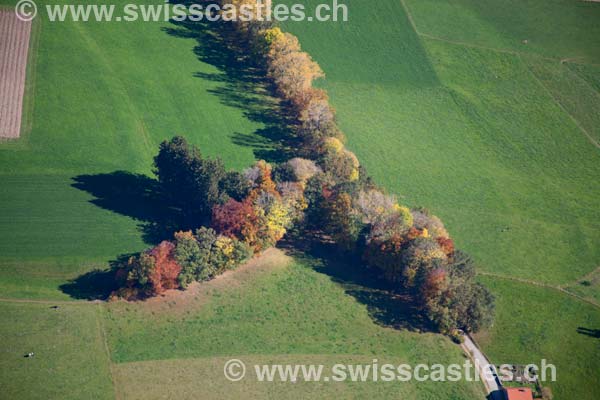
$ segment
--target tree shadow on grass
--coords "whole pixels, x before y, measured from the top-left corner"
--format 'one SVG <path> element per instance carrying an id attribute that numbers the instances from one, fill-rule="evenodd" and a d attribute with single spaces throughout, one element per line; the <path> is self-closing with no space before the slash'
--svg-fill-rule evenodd
<path id="1" fill-rule="evenodd" d="M 163 240 L 172 238 L 173 232 L 185 228 L 178 210 L 171 208 L 161 195 L 157 181 L 145 175 L 132 173 L 124 171 L 113 171 L 115 172 L 90 175 L 81 175 L 73 177 L 72 187 L 87 192 L 95 198 L 89 202 L 101 208 L 136 220 L 143 239 L 148 244 L 156 244 Z M 133 254 L 124 254 L 111 261 L 109 268 L 105 270 L 97 269 L 86 273 L 60 286 L 60 290 L 75 299 L 96 300 L 105 300 L 117 289 L 115 277 L 116 272 Z"/>
<path id="2" fill-rule="evenodd" d="M 116 288 L 115 271 L 111 269 L 112 270 L 94 270 L 86 273 L 64 284 L 60 285 L 60 290 L 64 293 L 75 299 L 86 300 L 106 300 Z"/>
<path id="3" fill-rule="evenodd" d="M 174 27 L 162 28 L 166 33 L 175 37 L 195 40 L 197 44 L 193 51 L 200 61 L 213 66 L 219 71 L 215 73 L 197 72 L 193 76 L 221 84 L 206 91 L 220 98 L 221 103 L 229 107 L 241 109 L 248 120 L 259 123 L 265 126 L 252 133 L 234 132 L 231 136 L 232 141 L 237 145 L 252 148 L 256 158 L 272 162 L 282 162 L 294 156 L 296 145 L 296 139 L 292 134 L 291 126 L 295 123 L 287 115 L 291 115 L 284 104 L 281 104 L 277 98 L 273 96 L 273 89 L 265 76 L 264 68 L 256 64 L 243 48 L 239 38 L 228 23 L 222 21 L 210 22 L 205 19 L 199 22 L 185 21 L 181 22 L 170 20 Z M 172 4 L 188 4 L 182 1 Z"/>
<path id="4" fill-rule="evenodd" d="M 80 190 L 86 191 L 96 198 L 89 201 L 99 207 L 134 219 L 139 221 L 139 227 L 144 241 L 149 244 L 155 244 L 165 239 L 171 238 L 174 231 L 187 228 L 178 210 L 168 206 L 160 194 L 158 182 L 154 179 L 142 174 L 138 174 L 122 171 L 92 175 L 81 175 L 74 177 L 72 186 Z"/>
<path id="5" fill-rule="evenodd" d="M 577 330 L 578 333 L 584 335 L 589 336 L 593 338 L 600 339 L 600 329 L 593 329 L 582 327 L 578 327 Z"/>
<path id="6" fill-rule="evenodd" d="M 372 320 L 378 325 L 391 328 L 419 332 L 432 332 L 436 331 L 433 325 L 417 307 L 412 296 L 408 292 L 400 290 L 396 287 L 383 279 L 375 270 L 367 268 L 359 259 L 340 253 L 333 244 L 313 239 L 300 239 L 295 237 L 284 242 L 282 246 L 300 260 L 305 260 L 307 265 L 311 265 L 315 270 L 328 276 L 343 288 L 347 294 L 353 297 L 360 303 L 365 305 Z"/>
<path id="7" fill-rule="evenodd" d="M 110 268 L 105 270 L 96 269 L 88 272 L 60 286 L 60 290 L 64 293 L 75 299 L 86 300 L 107 300 L 114 291 L 118 289 L 116 279 L 116 273 L 119 268 L 126 263 L 129 258 L 136 254 L 132 253 L 120 255 L 117 259 L 110 262 Z"/>

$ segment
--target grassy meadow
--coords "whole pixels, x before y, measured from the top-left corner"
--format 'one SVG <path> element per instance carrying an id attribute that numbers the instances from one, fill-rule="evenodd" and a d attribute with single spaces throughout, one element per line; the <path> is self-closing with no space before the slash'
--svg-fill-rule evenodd
<path id="1" fill-rule="evenodd" d="M 202 398 L 235 397 L 459 399 L 483 398 L 483 388 L 477 383 L 328 384 L 266 385 L 226 382 L 222 375 L 223 361 L 235 356 L 246 362 L 305 362 L 329 364 L 340 362 L 440 363 L 464 361 L 460 348 L 441 335 L 391 328 L 384 305 L 362 287 L 342 284 L 312 259 L 265 258 L 256 268 L 204 286 L 190 296 L 144 303 L 80 303 L 65 287 L 71 280 L 95 269 L 102 269 L 120 255 L 148 247 L 147 228 L 153 221 L 151 206 L 137 203 L 151 173 L 151 162 L 160 141 L 181 133 L 208 155 L 221 157 L 229 168 L 243 168 L 257 158 L 273 155 L 278 123 L 271 114 L 275 104 L 258 81 L 203 26 L 189 27 L 167 23 L 49 23 L 46 19 L 36 26 L 28 75 L 24 130 L 19 141 L 0 142 L 0 334 L 2 341 L 0 392 L 11 398 Z M 559 0 L 552 2 L 517 1 L 345 0 L 351 13 L 349 23 L 285 23 L 284 28 L 296 34 L 328 76 L 318 84 L 327 89 L 350 147 L 377 182 L 411 206 L 424 205 L 442 218 L 459 247 L 474 255 L 485 275 L 480 278 L 498 296 L 496 325 L 476 337 L 494 362 L 537 362 L 544 357 L 558 366 L 558 382 L 550 384 L 558 400 L 574 397 L 591 400 L 600 397 L 598 339 L 579 332 L 578 328 L 600 329 L 600 309 L 556 289 L 515 282 L 505 277 L 542 282 L 598 303 L 597 269 L 600 258 L 600 160 L 596 143 L 600 141 L 600 27 L 600 4 Z"/>
<path id="2" fill-rule="evenodd" d="M 479 343 L 485 349 L 488 356 L 497 363 L 527 364 L 531 362 L 540 365 L 542 359 L 557 366 L 557 384 L 550 384 L 556 399 L 587 398 L 593 399 L 598 389 L 593 385 L 600 369 L 600 359 L 596 355 L 598 351 L 598 337 L 579 332 L 596 329 L 600 324 L 600 314 L 597 308 L 549 288 L 542 288 L 526 284 L 497 279 L 484 278 L 483 282 L 490 288 L 497 298 L 498 318 L 493 328 L 476 336 Z"/>
<path id="3" fill-rule="evenodd" d="M 285 27 L 298 36 L 303 46 L 321 66 L 328 77 L 320 84 L 328 91 L 349 147 L 376 180 L 410 206 L 425 206 L 442 218 L 459 247 L 474 255 L 482 272 L 563 287 L 597 303 L 597 282 L 584 285 L 574 283 L 600 266 L 600 213 L 597 202 L 600 197 L 600 162 L 597 144 L 600 138 L 598 129 L 600 37 L 596 22 L 600 16 L 600 5 L 588 2 L 484 1 L 384 1 L 369 3 L 349 0 L 350 21 L 346 23 L 288 23 Z M 491 286 L 498 298 L 498 316 L 495 326 L 484 334 L 483 347 L 495 362 L 539 362 L 540 357 L 557 360 L 559 381 L 550 385 L 560 400 L 572 391 L 579 398 L 593 399 L 600 395 L 600 387 L 590 371 L 597 371 L 598 346 L 594 339 L 577 332 L 579 327 L 598 329 L 599 308 L 551 290 L 488 276 L 483 281 Z M 522 307 L 530 298 L 537 306 L 535 310 Z M 566 312 L 554 314 L 558 305 Z"/>
<path id="4" fill-rule="evenodd" d="M 0 302 L 0 315 L 2 319 L 0 326 L 0 351 L 2 355 L 0 359 L 0 389 L 3 399 L 80 399 L 84 398 L 105 399 L 114 398 L 109 359 L 101 326 L 102 307 L 91 304 L 62 304 L 57 308 L 50 308 L 50 304 L 42 303 L 30 303 Z M 34 352 L 33 358 L 25 358 L 24 354 Z"/>
<path id="5" fill-rule="evenodd" d="M 246 355 L 291 360 L 298 354 L 323 363 L 364 360 L 369 362 L 380 353 L 391 361 L 429 362 L 465 360 L 459 348 L 443 336 L 398 331 L 378 325 L 366 306 L 309 265 L 278 263 L 253 286 L 237 284 L 213 289 L 177 313 L 167 300 L 157 307 L 132 303 L 97 304 L 83 301 L 67 289 L 71 280 L 96 269 L 103 269 L 119 255 L 144 249 L 150 240 L 145 235 L 152 216 L 148 205 L 135 203 L 151 172 L 151 162 L 159 141 L 181 133 L 210 156 L 220 156 L 230 168 L 242 168 L 274 147 L 266 138 L 276 127 L 269 113 L 274 101 L 257 85 L 201 27 L 191 29 L 169 23 L 103 24 L 50 23 L 42 20 L 32 47 L 32 62 L 28 68 L 28 94 L 23 136 L 17 141 L 0 143 L 0 203 L 4 209 L 0 217 L 0 287 L 2 335 L 5 339 L 0 388 L 10 398 L 136 398 L 141 383 L 165 377 L 187 396 L 195 396 L 200 382 L 209 387 L 216 373 L 222 382 L 221 365 L 203 380 L 187 381 L 185 376 L 167 374 L 175 363 L 185 370 L 199 363 L 206 366 L 219 357 Z M 408 397 L 469 399 L 484 394 L 479 383 L 418 385 L 335 385 L 325 391 L 311 386 L 290 392 L 315 398 L 358 392 L 371 397 L 394 397 L 400 389 Z M 283 388 L 254 387 L 255 395 L 283 393 Z M 138 363 L 154 363 L 161 368 L 139 375 Z M 167 395 L 154 385 L 156 396 Z M 36 352 L 33 358 L 23 357 L 30 351 Z"/>
<path id="6" fill-rule="evenodd" d="M 248 110 L 227 99 L 227 77 L 217 66 L 201 60 L 209 50 L 185 29 L 169 23 L 51 23 L 44 19 L 35 49 L 34 78 L 35 85 L 30 94 L 34 105 L 28 118 L 32 127 L 17 141 L 0 143 L 0 203 L 3 209 L 0 219 L 0 297 L 67 298 L 58 288 L 59 284 L 88 270 L 102 266 L 120 254 L 142 250 L 145 246 L 139 225 L 147 222 L 130 209 L 118 210 L 93 204 L 97 193 L 118 198 L 135 182 L 114 182 L 115 190 L 105 194 L 105 185 L 87 184 L 83 190 L 73 186 L 78 176 L 108 174 L 118 171 L 151 174 L 152 158 L 162 140 L 181 134 L 202 148 L 206 155 L 219 156 L 232 168 L 242 168 L 254 160 L 253 148 L 242 142 L 233 143 L 235 137 L 260 140 L 256 132 L 265 128 L 266 124 L 248 116 Z"/>
<path id="7" fill-rule="evenodd" d="M 397 330 L 373 322 L 371 303 L 359 300 L 355 287 L 338 285 L 328 276 L 315 270 L 315 260 L 308 264 L 283 258 L 278 251 L 271 251 L 257 268 L 247 269 L 207 284 L 191 300 L 177 299 L 160 304 L 150 302 L 144 305 L 113 303 L 107 307 L 106 329 L 112 356 L 116 364 L 117 387 L 126 393 L 126 398 L 141 398 L 140 387 L 151 387 L 150 398 L 163 398 L 167 395 L 185 398 L 243 398 L 250 393 L 257 398 L 307 398 L 358 397 L 435 399 L 440 398 L 464 399 L 483 398 L 482 388 L 477 383 L 403 382 L 378 382 L 333 384 L 306 382 L 290 385 L 280 383 L 228 382 L 222 375 L 223 363 L 234 353 L 247 365 L 249 375 L 253 364 L 290 363 L 323 364 L 327 369 L 337 363 L 372 363 L 375 358 L 381 363 L 403 364 L 432 363 L 463 363 L 466 357 L 459 348 L 441 335 Z M 182 388 L 168 386 L 172 381 L 185 383 Z"/>

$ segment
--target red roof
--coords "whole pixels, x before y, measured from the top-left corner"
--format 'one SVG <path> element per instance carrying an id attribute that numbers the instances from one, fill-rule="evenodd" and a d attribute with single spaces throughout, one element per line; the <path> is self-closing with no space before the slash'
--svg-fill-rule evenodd
<path id="1" fill-rule="evenodd" d="M 529 388 L 504 388 L 506 395 L 507 400 L 533 400 L 533 394 L 531 389 Z"/>

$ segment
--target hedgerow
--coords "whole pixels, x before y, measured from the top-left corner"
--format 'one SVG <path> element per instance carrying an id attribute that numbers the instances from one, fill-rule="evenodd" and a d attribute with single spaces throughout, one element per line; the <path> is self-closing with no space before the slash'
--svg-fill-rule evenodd
<path id="1" fill-rule="evenodd" d="M 190 147 L 181 136 L 162 143 L 155 161 L 155 172 L 164 191 L 176 195 L 173 201 L 188 221 L 212 227 L 176 233 L 173 241 L 164 242 L 132 259 L 120 274 L 125 294 L 156 295 L 168 288 L 185 286 L 192 282 L 205 280 L 239 265 L 252 255 L 276 244 L 292 226 L 300 224 L 307 229 L 318 229 L 328 236 L 344 251 L 359 255 L 367 266 L 401 289 L 411 292 L 420 308 L 442 332 L 451 333 L 458 328 L 473 332 L 492 322 L 495 301 L 487 289 L 476 282 L 473 261 L 464 253 L 458 250 L 440 219 L 424 209 L 410 209 L 398 203 L 396 198 L 375 185 L 365 173 L 356 156 L 344 146 L 344 136 L 335 121 L 335 112 L 330 105 L 325 91 L 313 87 L 313 82 L 325 75 L 318 64 L 302 48 L 297 38 L 270 23 L 254 21 L 232 21 L 238 40 L 271 80 L 295 123 L 294 134 L 299 140 L 297 157 L 274 167 L 262 160 L 241 173 L 226 172 L 220 160 L 203 159 L 198 149 Z M 254 0 L 222 0 L 236 7 L 254 5 Z"/>

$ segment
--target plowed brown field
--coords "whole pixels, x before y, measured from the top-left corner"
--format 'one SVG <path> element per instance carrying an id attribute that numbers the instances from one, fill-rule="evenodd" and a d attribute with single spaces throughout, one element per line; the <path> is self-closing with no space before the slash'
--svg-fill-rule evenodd
<path id="1" fill-rule="evenodd" d="M 20 133 L 23 99 L 26 74 L 27 57 L 31 30 L 31 22 L 20 21 L 12 10 L 0 10 L 0 138 L 18 138 Z"/>

